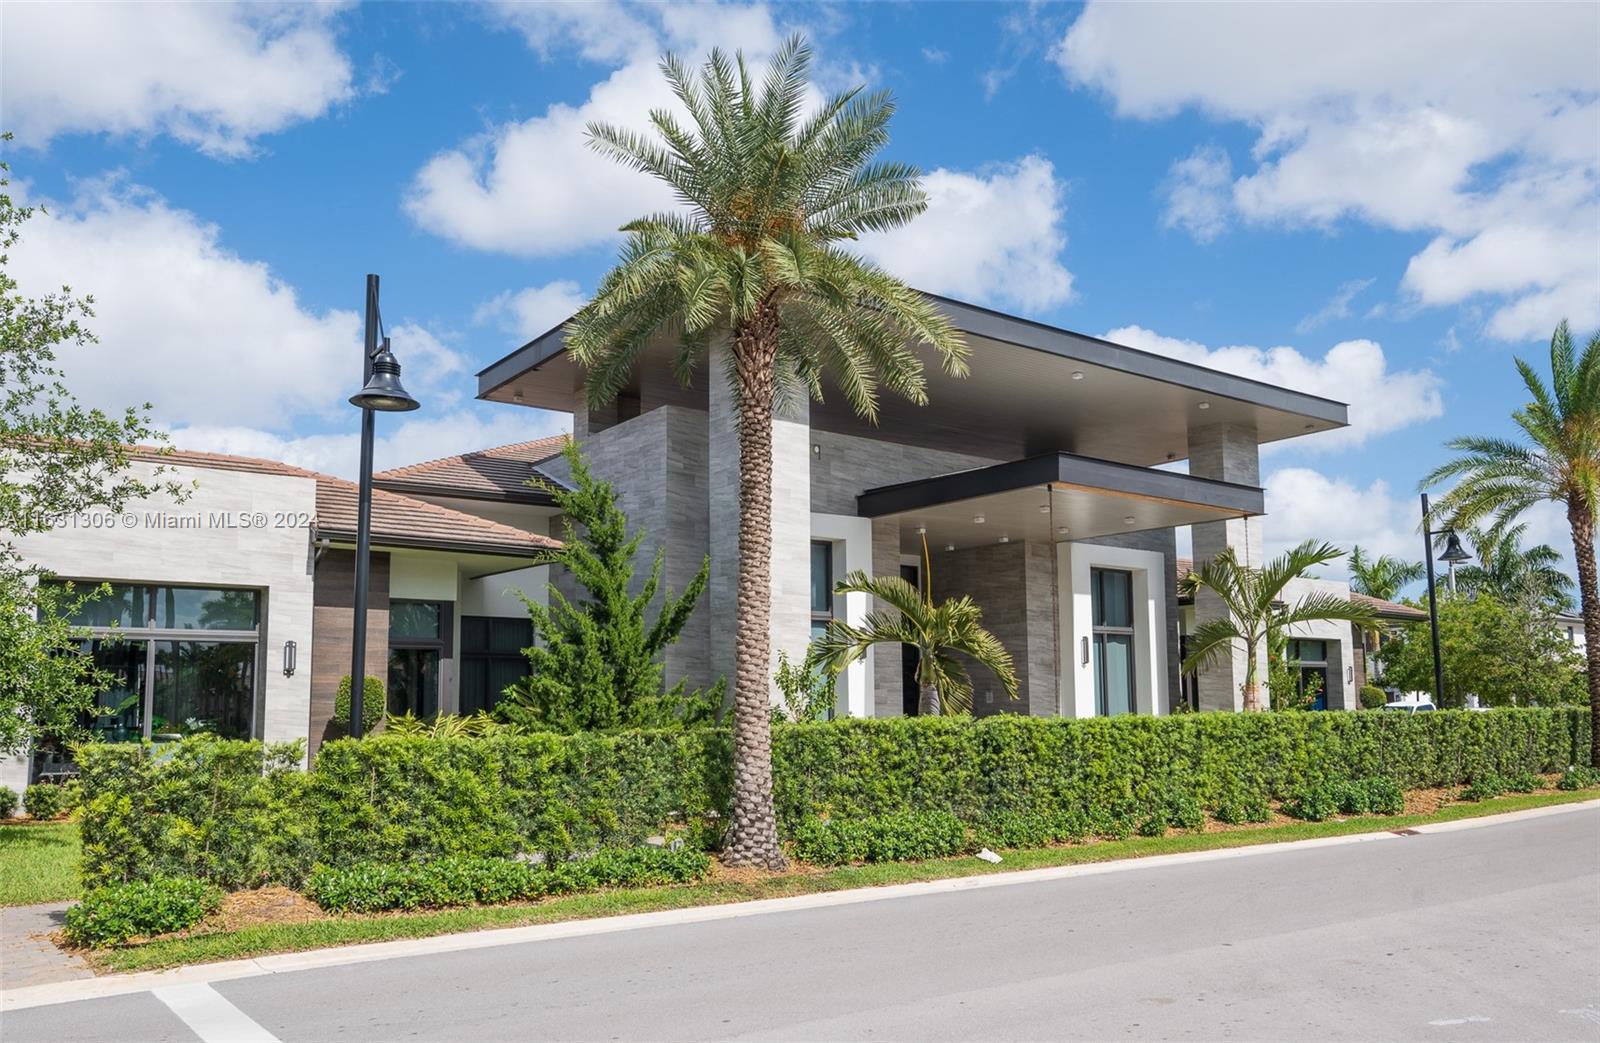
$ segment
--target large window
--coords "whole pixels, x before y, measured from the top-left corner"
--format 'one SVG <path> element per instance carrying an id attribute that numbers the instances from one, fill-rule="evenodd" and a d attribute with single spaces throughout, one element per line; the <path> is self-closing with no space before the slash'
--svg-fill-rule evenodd
<path id="1" fill-rule="evenodd" d="M 461 620 L 460 712 L 465 715 L 493 709 L 507 686 L 527 676 L 530 666 L 523 651 L 533 643 L 530 619 L 524 618 L 502 618 L 462 615 Z"/>
<path id="2" fill-rule="evenodd" d="M 439 711 L 439 676 L 441 661 L 446 658 L 447 638 L 451 630 L 450 603 L 394 600 L 390 605 L 388 690 L 388 712 L 393 715 L 409 714 L 420 717 L 435 717 Z"/>
<path id="3" fill-rule="evenodd" d="M 1291 640 L 1289 651 L 1290 658 L 1300 663 L 1298 682 L 1299 694 L 1310 701 L 1311 709 L 1326 710 L 1329 673 L 1327 642 L 1319 640 L 1297 640 Z"/>
<path id="4" fill-rule="evenodd" d="M 89 724 L 106 740 L 171 739 L 202 730 L 233 738 L 250 738 L 255 710 L 260 642 L 260 592 L 255 590 L 112 583 L 107 594 L 95 594 L 99 580 L 75 581 L 73 593 L 59 595 L 65 617 L 89 632 L 80 649 L 111 677 L 111 685 L 97 696 L 99 711 Z"/>
<path id="5" fill-rule="evenodd" d="M 1128 571 L 1091 568 L 1091 599 L 1093 638 L 1093 661 L 1097 715 L 1108 716 L 1130 713 L 1135 710 L 1134 653 L 1135 638 L 1132 599 L 1132 574 Z"/>
<path id="6" fill-rule="evenodd" d="M 831 542 L 818 540 L 810 543 L 811 563 L 810 575 L 811 579 L 811 630 L 813 639 L 821 635 L 834 615 L 834 583 L 833 546 Z"/>

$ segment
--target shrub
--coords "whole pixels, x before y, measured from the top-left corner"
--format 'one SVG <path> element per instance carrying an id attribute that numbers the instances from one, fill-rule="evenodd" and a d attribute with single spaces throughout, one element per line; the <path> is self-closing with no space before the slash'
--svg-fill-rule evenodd
<path id="1" fill-rule="evenodd" d="M 363 684 L 362 727 L 363 736 L 370 733 L 372 729 L 382 722 L 387 713 L 385 687 L 381 680 L 374 676 L 365 676 Z M 336 691 L 332 721 L 348 731 L 351 716 L 352 684 L 350 675 L 345 675 L 340 678 Z"/>
<path id="2" fill-rule="evenodd" d="M 1355 815 L 1377 814 L 1388 815 L 1397 814 L 1404 809 L 1404 795 L 1398 784 L 1386 777 L 1375 776 L 1361 779 L 1330 781 L 1311 787 L 1285 802 L 1284 810 L 1286 814 L 1309 821 L 1322 821 L 1334 814 Z"/>
<path id="3" fill-rule="evenodd" d="M 1590 767 L 1581 765 L 1569 765 L 1563 772 L 1556 784 L 1557 789 L 1565 791 L 1574 791 L 1600 785 L 1600 771 Z"/>
<path id="4" fill-rule="evenodd" d="M 1219 821 L 1229 824 L 1255 823 L 1268 822 L 1271 817 L 1270 807 L 1266 799 L 1256 794 L 1231 794 L 1224 797 L 1217 803 L 1214 814 Z"/>
<path id="5" fill-rule="evenodd" d="M 1507 790 L 1508 786 L 1507 781 L 1497 774 L 1491 772 L 1481 775 L 1460 791 L 1458 795 L 1461 800 L 1474 802 L 1499 796 Z"/>
<path id="6" fill-rule="evenodd" d="M 37 783 L 26 787 L 23 800 L 24 806 L 32 818 L 43 821 L 57 818 L 69 813 L 76 807 L 81 790 L 74 784 L 59 784 Z"/>
<path id="7" fill-rule="evenodd" d="M 1165 820 L 1174 828 L 1194 831 L 1204 827 L 1204 813 L 1198 798 L 1187 792 L 1175 791 L 1168 795 L 1165 806 Z"/>
<path id="8" fill-rule="evenodd" d="M 1167 831 L 1168 825 L 1167 817 L 1156 812 L 1145 817 L 1139 821 L 1136 831 L 1142 837 L 1157 837 L 1164 836 Z"/>
<path id="9" fill-rule="evenodd" d="M 19 804 L 19 798 L 15 791 L 5 786 L 0 786 L 0 819 L 13 817 Z"/>
<path id="10" fill-rule="evenodd" d="M 648 847 L 600 852 L 588 858 L 547 865 L 509 859 L 453 857 L 417 864 L 364 863 L 340 868 L 320 866 L 309 875 L 305 893 L 329 912 L 369 913 L 390 910 L 497 904 L 611 887 L 632 887 L 694 882 L 709 872 L 710 860 L 703 852 L 685 848 L 674 851 Z"/>
<path id="11" fill-rule="evenodd" d="M 324 743 L 311 772 L 299 772 L 300 750 L 199 736 L 162 748 L 93 743 L 80 757 L 87 800 L 82 811 L 85 883 L 91 886 L 158 875 L 195 875 L 231 888 L 278 881 L 295 887 L 314 864 L 414 863 L 450 857 L 499 858 L 538 853 L 554 864 L 580 852 L 632 847 L 682 821 L 695 847 L 714 842 L 727 818 L 731 793 L 731 741 L 723 729 L 680 729 L 599 734 L 383 735 Z M 1325 783 L 1384 776 L 1403 788 L 1459 785 L 1484 773 L 1554 772 L 1588 754 L 1588 712 L 1574 707 L 1426 713 L 1213 714 L 1080 720 L 1001 715 L 985 718 L 909 718 L 776 726 L 773 735 L 775 805 L 781 833 L 792 840 L 804 825 L 941 811 L 971 825 L 980 836 L 1012 814 L 1038 817 L 1055 836 L 1066 822 L 1081 834 L 1123 838 L 1180 793 L 1210 808 L 1237 805 L 1240 814 Z"/>
<path id="12" fill-rule="evenodd" d="M 1317 822 L 1322 821 L 1339 812 L 1341 791 L 1333 786 L 1325 784 L 1304 791 L 1292 797 L 1283 804 L 1284 814 L 1307 821 Z"/>
<path id="13" fill-rule="evenodd" d="M 803 824 L 794 832 L 793 843 L 796 856 L 805 861 L 820 865 L 837 865 L 858 862 L 908 861 L 945 857 L 959 853 L 966 845 L 966 829 L 961 821 L 949 813 L 926 811 L 849 820 L 817 820 Z"/>
<path id="14" fill-rule="evenodd" d="M 1531 771 L 1522 770 L 1505 777 L 1506 789 L 1511 792 L 1522 793 L 1530 793 L 1542 788 L 1544 781 Z"/>
<path id="15" fill-rule="evenodd" d="M 1378 709 L 1384 706 L 1389 700 L 1388 693 L 1383 689 L 1373 685 L 1365 685 L 1360 688 L 1358 695 L 1360 709 Z"/>
<path id="16" fill-rule="evenodd" d="M 98 888 L 88 892 L 79 904 L 68 909 L 65 915 L 65 937 L 74 945 L 100 947 L 120 944 L 134 938 L 152 936 L 186 929 L 217 910 L 223 893 L 214 885 L 189 877 L 155 877 L 147 880 Z"/>
<path id="17" fill-rule="evenodd" d="M 1363 781 L 1368 812 L 1382 815 L 1396 815 L 1404 811 L 1405 805 L 1404 793 L 1396 782 L 1386 777 L 1373 777 Z"/>

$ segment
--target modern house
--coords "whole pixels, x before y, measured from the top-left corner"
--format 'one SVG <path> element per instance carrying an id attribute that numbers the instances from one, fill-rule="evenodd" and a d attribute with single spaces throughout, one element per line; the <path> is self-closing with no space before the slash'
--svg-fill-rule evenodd
<path id="1" fill-rule="evenodd" d="M 138 451 L 134 467 L 148 476 L 158 467 L 193 491 L 181 504 L 159 498 L 127 505 L 125 511 L 63 518 L 50 531 L 26 536 L 19 545 L 25 559 L 47 571 L 47 582 L 73 581 L 76 594 L 109 584 L 110 593 L 83 604 L 73 620 L 88 629 L 83 651 L 116 680 L 98 699 L 109 711 L 92 724 L 110 740 L 156 738 L 198 730 L 275 742 L 303 738 L 312 750 L 328 734 L 339 680 L 350 673 L 357 488 L 350 482 L 272 461 L 205 453 Z M 487 493 L 463 474 L 453 479 L 452 496 L 431 496 L 428 477 L 454 468 L 495 474 L 529 470 L 524 458 L 557 453 L 565 438 L 512 446 L 387 473 L 374 491 L 367 673 L 385 679 L 390 711 L 425 715 L 484 707 L 511 665 L 524 673 L 529 620 L 516 592 L 542 597 L 544 567 L 530 568 L 530 561 L 557 544 L 546 535 L 549 511 L 538 504 L 473 499 Z M 0 782 L 20 791 L 32 776 L 59 767 L 60 751 L 42 750 L 0 766 Z M 416 497 L 390 490 L 391 484 L 415 490 Z M 476 505 L 477 513 L 454 509 L 451 503 Z"/>
<path id="2" fill-rule="evenodd" d="M 863 421 L 838 394 L 779 413 L 773 435 L 772 646 L 798 658 L 817 629 L 838 616 L 860 623 L 871 608 L 865 595 L 833 596 L 833 584 L 847 571 L 903 575 L 929 586 L 935 597 L 970 594 L 1016 661 L 1021 696 L 1010 703 L 987 675 L 976 676 L 975 711 L 1074 716 L 1167 712 L 1183 697 L 1179 674 L 1181 612 L 1175 584 L 1178 528 L 1189 525 L 1197 558 L 1231 548 L 1249 566 L 1263 563 L 1259 446 L 1345 426 L 1345 405 L 944 298 L 934 298 L 973 348 L 971 376 L 956 380 L 929 366 L 927 407 L 884 396 L 878 424 Z M 583 368 L 567 355 L 559 326 L 481 371 L 480 399 L 572 413 L 574 432 L 598 475 L 614 483 L 631 521 L 647 532 L 647 550 L 664 552 L 666 580 L 681 589 L 709 554 L 712 572 L 708 601 L 667 656 L 668 676 L 702 684 L 732 673 L 737 543 L 738 452 L 732 398 L 716 358 L 686 387 L 674 377 L 668 339 L 653 346 L 617 399 L 595 408 L 586 403 Z M 915 686 L 903 655 L 879 649 L 842 679 L 837 712 L 857 716 L 894 716 L 915 708 Z M 1245 665 L 1242 652 L 1201 676 L 1193 698 L 1202 709 L 1238 707 Z M 1190 611 L 1200 621 L 1221 610 L 1204 592 Z"/>

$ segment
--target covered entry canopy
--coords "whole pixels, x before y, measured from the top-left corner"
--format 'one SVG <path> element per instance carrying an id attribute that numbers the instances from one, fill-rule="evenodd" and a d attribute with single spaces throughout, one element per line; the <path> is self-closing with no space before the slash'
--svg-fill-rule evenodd
<path id="1" fill-rule="evenodd" d="M 1062 453 L 1048 453 L 1010 462 L 869 490 L 858 496 L 858 514 L 871 518 L 894 518 L 900 525 L 902 543 L 914 541 L 924 528 L 931 546 L 963 548 L 1010 541 L 1059 542 L 1258 515 L 1264 513 L 1264 494 L 1260 488 Z"/>

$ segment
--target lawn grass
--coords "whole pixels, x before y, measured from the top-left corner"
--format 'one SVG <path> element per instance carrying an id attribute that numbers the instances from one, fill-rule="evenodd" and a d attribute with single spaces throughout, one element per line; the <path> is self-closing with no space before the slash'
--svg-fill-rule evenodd
<path id="1" fill-rule="evenodd" d="M 68 821 L 57 823 L 0 825 L 0 907 L 72 900 L 79 897 L 79 863 L 81 847 L 77 822 Z"/>
<path id="2" fill-rule="evenodd" d="M 941 879 L 1380 831 L 1595 799 L 1600 793 L 1590 790 L 1510 795 L 1477 803 L 1450 804 L 1430 814 L 1375 816 L 1205 833 L 1175 833 L 1168 836 L 1005 852 L 1002 864 L 992 865 L 972 857 L 848 867 L 826 871 L 722 878 L 698 884 L 574 895 L 531 904 L 465 908 L 390 915 L 347 916 L 301 923 L 263 924 L 224 932 L 166 939 L 92 953 L 89 960 L 102 971 L 128 972 L 352 944 L 434 936 L 450 933 L 620 915 Z"/>

